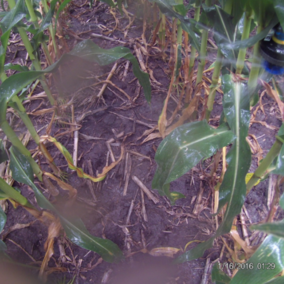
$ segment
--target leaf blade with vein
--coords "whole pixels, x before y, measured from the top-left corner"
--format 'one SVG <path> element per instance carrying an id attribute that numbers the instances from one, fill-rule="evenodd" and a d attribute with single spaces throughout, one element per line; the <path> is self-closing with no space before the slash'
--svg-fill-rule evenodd
<path id="1" fill-rule="evenodd" d="M 218 129 L 215 129 L 209 126 L 206 121 L 198 121 L 182 125 L 177 128 L 166 137 L 159 146 L 159 147 L 156 153 L 155 159 L 158 165 L 152 184 L 152 187 L 159 190 L 159 194 L 166 195 L 170 198 L 169 187 L 170 182 L 175 180 L 184 174 L 199 162 L 202 158 L 212 156 L 218 149 L 227 145 L 233 141 L 234 137 L 233 133 L 224 126 Z"/>
<path id="2" fill-rule="evenodd" d="M 278 274 L 284 269 L 284 257 L 283 253 L 284 247 L 284 240 L 271 235 L 266 237 L 266 238 L 257 250 L 253 255 L 247 262 L 251 267 L 251 269 L 240 269 L 231 281 L 230 284 L 248 283 L 253 284 L 263 284 L 270 280 Z M 275 265 L 274 269 L 268 265 Z"/>
<path id="3" fill-rule="evenodd" d="M 215 238 L 229 232 L 231 228 L 234 217 L 240 213 L 246 194 L 246 187 L 245 178 L 251 162 L 251 155 L 250 148 L 246 140 L 250 120 L 249 101 L 246 97 L 246 92 L 244 92 L 241 83 L 234 83 L 232 80 L 231 75 L 224 75 L 222 80 L 224 96 L 223 101 L 223 110 L 228 123 L 236 138 L 230 151 L 226 158 L 229 165 L 224 177 L 222 184 L 219 191 L 219 211 L 227 203 L 227 208 L 222 223 L 215 234 L 208 240 L 198 245 L 177 258 L 176 262 L 183 262 L 192 260 L 200 257 L 204 254 L 205 250 L 211 247 Z"/>

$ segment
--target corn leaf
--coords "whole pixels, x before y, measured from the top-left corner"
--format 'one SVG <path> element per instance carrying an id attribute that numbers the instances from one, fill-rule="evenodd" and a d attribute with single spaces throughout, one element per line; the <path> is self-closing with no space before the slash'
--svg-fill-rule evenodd
<path id="1" fill-rule="evenodd" d="M 4 69 L 5 71 L 8 70 L 14 70 L 19 72 L 28 71 L 29 71 L 29 68 L 27 66 L 23 66 L 16 64 L 15 64 L 8 63 L 4 65 Z"/>
<path id="2" fill-rule="evenodd" d="M 278 221 L 280 222 L 267 223 L 255 225 L 251 226 L 251 229 L 256 230 L 262 231 L 267 233 L 268 234 L 272 234 L 278 237 L 283 238 L 284 238 L 284 221 Z"/>
<path id="3" fill-rule="evenodd" d="M 219 192 L 219 209 L 228 203 L 227 207 L 230 211 L 230 206 L 232 206 L 232 210 L 236 212 L 241 209 L 246 195 L 246 189 L 245 178 L 251 162 L 251 153 L 250 148 L 246 140 L 250 120 L 249 101 L 245 96 L 244 88 L 241 83 L 233 83 L 230 75 L 225 75 L 222 82 L 223 86 L 224 96 L 223 103 L 224 113 L 230 127 L 236 137 L 236 139 L 230 151 L 227 156 L 227 161 L 229 165 Z"/>
<path id="4" fill-rule="evenodd" d="M 261 284 L 266 283 L 278 274 L 284 269 L 284 256 L 283 252 L 284 248 L 284 239 L 270 235 L 266 237 L 266 238 L 257 250 L 253 255 L 247 262 L 250 266 L 251 269 L 240 269 L 231 281 L 230 284 L 248 283 L 251 284 Z M 282 281 L 278 283 L 283 283 Z"/>
<path id="5" fill-rule="evenodd" d="M 277 158 L 276 164 L 276 168 L 272 171 L 273 174 L 277 174 L 283 176 L 284 176 L 284 143 L 281 148 L 280 152 Z"/>
<path id="6" fill-rule="evenodd" d="M 7 217 L 1 206 L 0 207 L 0 233 L 2 232 L 6 223 Z M 0 254 L 5 251 L 6 251 L 6 247 L 5 243 L 1 240 L 0 241 Z"/>
<path id="7" fill-rule="evenodd" d="M 56 14 L 55 21 L 55 25 L 54 32 L 56 35 L 57 23 L 58 19 L 60 14 L 68 4 L 68 3 L 72 1 L 70 0 L 64 0 L 60 6 L 59 7 Z M 90 0 L 90 5 L 92 8 L 93 1 L 94 0 Z"/>
<path id="8" fill-rule="evenodd" d="M 284 276 L 279 276 L 281 277 L 277 277 L 268 282 L 265 283 L 267 284 L 283 284 L 284 282 Z"/>
<path id="9" fill-rule="evenodd" d="M 59 0 L 52 0 L 50 4 L 50 8 L 49 8 L 48 12 L 43 19 L 39 27 L 35 36 L 42 32 L 48 28 L 52 22 L 53 15 L 55 10 L 55 7 L 58 1 Z"/>
<path id="10" fill-rule="evenodd" d="M 152 184 L 152 188 L 158 189 L 160 195 L 166 195 L 169 199 L 173 201 L 174 196 L 172 196 L 169 190 L 170 182 L 175 180 L 180 177 L 196 165 L 199 161 L 205 157 L 208 157 L 212 155 L 219 149 L 231 143 L 234 139 L 233 133 L 225 126 L 215 129 L 209 126 L 206 121 L 198 121 L 182 125 L 177 128 L 166 137 L 159 146 L 155 156 L 155 159 L 158 165 Z"/>
<path id="11" fill-rule="evenodd" d="M 31 71 L 18 73 L 9 77 L 1 84 L 0 89 L 0 123 L 6 119 L 6 112 L 7 104 L 12 97 L 14 96 L 30 83 L 39 78 L 42 74 L 46 73 L 50 73 L 56 71 L 62 62 L 66 62 L 73 56 L 79 57 L 85 60 L 96 62 L 101 65 L 106 65 L 111 63 L 121 58 L 128 59 L 133 65 L 133 70 L 134 74 L 138 79 L 144 90 L 145 96 L 149 103 L 151 99 L 151 87 L 148 74 L 141 71 L 138 63 L 136 59 L 132 54 L 128 48 L 122 47 L 116 47 L 111 49 L 105 50 L 94 44 L 91 40 L 81 41 L 78 45 L 77 44 L 71 52 L 62 56 L 60 60 L 55 63 L 42 71 Z"/>
<path id="12" fill-rule="evenodd" d="M 234 50 L 225 48 L 224 49 L 222 44 L 227 43 L 232 44 L 235 40 L 236 23 L 231 19 L 233 18 L 218 6 L 208 7 L 204 7 L 204 11 L 202 17 L 204 22 L 206 18 L 206 23 L 213 27 L 214 31 L 214 38 L 218 47 L 219 47 L 222 53 L 226 58 L 230 58 L 234 62 L 237 56 Z"/>
<path id="13" fill-rule="evenodd" d="M 284 31 L 284 4 L 283 0 L 273 0 L 274 10 L 275 8 L 276 13 L 280 23 L 281 23 L 281 25 Z"/>
<path id="14" fill-rule="evenodd" d="M 245 97 L 246 93 L 241 83 L 234 83 L 231 78 L 231 75 L 224 75 L 222 82 L 224 95 L 223 100 L 223 112 L 230 127 L 236 138 L 230 151 L 227 156 L 228 167 L 219 191 L 219 211 L 227 203 L 227 208 L 222 223 L 215 234 L 207 241 L 198 245 L 177 258 L 176 262 L 183 262 L 192 260 L 201 257 L 205 251 L 207 249 L 211 247 L 215 238 L 227 233 L 230 231 L 234 217 L 239 214 L 243 205 L 245 199 L 246 189 L 245 177 L 250 166 L 251 156 L 250 148 L 246 140 L 248 134 L 248 130 L 250 118 L 249 104 L 249 100 Z"/>
<path id="15" fill-rule="evenodd" d="M 6 245 L 1 239 L 0 241 L 0 254 L 4 253 L 7 249 Z"/>
<path id="16" fill-rule="evenodd" d="M 23 0 L 18 0 L 14 8 L 7 12 L 3 18 L 0 23 L 1 31 L 2 29 L 1 44 L 2 44 L 0 48 L 0 75 L 3 71 L 4 73 L 3 67 L 5 63 L 6 51 L 8 43 L 10 33 L 12 28 L 18 24 L 26 15 L 27 11 Z"/>
<path id="17" fill-rule="evenodd" d="M 6 219 L 7 219 L 6 215 L 3 210 L 1 206 L 0 207 L 0 233 L 2 232 L 6 223 Z M 7 248 L 5 243 L 1 240 L 0 241 L 0 255 L 1 257 L 4 252 L 5 252 Z"/>
<path id="18" fill-rule="evenodd" d="M 174 10 L 177 4 L 175 1 L 169 0 L 149 0 L 149 2 L 156 3 L 158 6 L 161 12 L 167 16 L 172 18 L 176 18 L 180 20 L 182 29 L 186 31 L 189 35 L 191 42 L 191 44 L 195 47 L 198 52 L 200 51 L 200 45 L 198 33 L 199 33 L 195 27 L 196 22 L 190 19 L 187 19 L 183 16 L 185 13 L 184 9 L 187 9 L 185 8 L 181 8 L 180 4 L 177 8 L 178 8 L 179 12 L 180 10 L 183 15 L 182 15 L 178 13 Z"/>
<path id="19" fill-rule="evenodd" d="M 277 174 L 283 176 L 284 176 L 284 143 L 281 148 L 280 152 L 276 160 L 276 166 L 274 170 L 272 172 L 273 174 Z M 276 139 L 279 139 L 283 144 L 284 138 L 284 125 L 283 123 L 279 130 L 277 134 L 277 135 Z"/>
<path id="20" fill-rule="evenodd" d="M 261 0 L 263 1 L 255 0 L 248 0 L 248 3 L 252 9 L 254 13 L 254 19 L 259 23 L 257 24 L 263 27 L 267 26 L 267 25 L 273 18 L 277 18 L 276 12 L 274 8 L 274 0 Z M 283 2 L 282 0 L 282 4 L 283 6 Z"/>
<path id="21" fill-rule="evenodd" d="M 284 194 L 282 194 L 280 198 L 279 203 L 280 207 L 284 210 Z"/>
<path id="22" fill-rule="evenodd" d="M 6 215 L 3 210 L 1 206 L 0 207 L 0 233 L 2 232 L 6 223 L 6 219 L 7 219 Z"/>
<path id="23" fill-rule="evenodd" d="M 219 268 L 219 263 L 217 263 L 213 266 L 211 276 L 212 281 L 216 284 L 228 284 L 230 282 L 231 278 L 222 272 Z"/>
<path id="24" fill-rule="evenodd" d="M 265 0 L 261 1 L 257 0 L 253 0 L 245 1 L 245 4 L 242 0 L 240 1 L 232 1 L 232 14 L 233 18 L 231 20 L 229 15 L 229 22 L 227 19 L 225 22 L 228 27 L 236 25 L 240 16 L 242 12 L 242 8 L 244 4 L 247 6 L 246 9 L 252 9 L 254 13 L 255 17 L 257 21 L 263 19 L 262 23 L 259 24 L 265 28 L 261 32 L 243 41 L 239 40 L 238 41 L 226 40 L 226 35 L 224 38 L 224 33 L 218 29 L 214 29 L 216 39 L 220 41 L 219 45 L 217 41 L 218 48 L 219 46 L 222 51 L 238 50 L 242 48 L 247 48 L 252 46 L 265 37 L 268 33 L 279 21 L 283 22 L 284 8 L 284 4 L 282 0 Z M 216 25 L 212 16 L 208 22 L 209 26 L 210 23 Z M 230 32 L 230 36 L 234 34 L 234 32 Z M 276 13 L 278 15 L 277 19 Z"/>
<path id="25" fill-rule="evenodd" d="M 109 240 L 105 239 L 98 238 L 93 236 L 88 232 L 83 223 L 80 219 L 74 220 L 70 220 L 58 212 L 58 210 L 50 203 L 36 186 L 33 182 L 33 176 L 31 167 L 28 161 L 25 156 L 18 152 L 17 149 L 12 147 L 10 152 L 11 154 L 11 162 L 10 166 L 12 171 L 13 178 L 19 182 L 24 183 L 30 186 L 33 190 L 39 206 L 45 209 L 50 210 L 56 213 L 60 219 L 67 236 L 72 242 L 86 249 L 94 251 L 101 255 L 104 260 L 109 262 L 113 262 L 117 261 L 122 258 L 122 253 L 116 244 Z"/>
<path id="26" fill-rule="evenodd" d="M 0 165 L 3 161 L 4 162 L 8 160 L 8 156 L 5 149 L 1 138 L 0 141 Z"/>
<path id="27" fill-rule="evenodd" d="M 29 207 L 33 207 L 31 205 L 25 197 L 21 195 L 21 193 L 11 186 L 5 182 L 5 180 L 0 177 L 0 198 L 3 199 L 11 198 L 12 199 L 23 206 Z"/>

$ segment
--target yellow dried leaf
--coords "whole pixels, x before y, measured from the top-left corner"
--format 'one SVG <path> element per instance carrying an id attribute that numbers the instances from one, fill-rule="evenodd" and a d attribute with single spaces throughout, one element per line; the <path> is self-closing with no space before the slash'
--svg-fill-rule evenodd
<path id="1" fill-rule="evenodd" d="M 75 188 L 61 180 L 56 177 L 50 173 L 46 172 L 44 172 L 44 176 L 47 176 L 58 183 L 59 186 L 64 190 L 70 191 L 69 192 L 69 198 L 72 199 L 77 195 L 77 190 Z"/>
<path id="2" fill-rule="evenodd" d="M 247 173 L 246 178 L 245 176 L 245 181 L 247 185 L 250 179 L 251 179 L 254 174 L 255 173 Z M 260 180 L 260 179 L 253 185 L 255 186 L 259 184 Z"/>
<path id="3" fill-rule="evenodd" d="M 51 257 L 54 253 L 53 244 L 54 246 L 54 239 L 59 236 L 61 228 L 61 225 L 59 219 L 58 219 L 53 222 L 50 225 L 48 229 L 48 236 L 45 244 L 44 247 L 46 251 L 46 253 L 41 265 L 40 270 L 39 276 L 45 280 L 45 277 L 44 272 L 48 265 L 48 263 Z"/>
<path id="4" fill-rule="evenodd" d="M 150 255 L 158 257 L 162 256 L 169 257 L 173 258 L 175 254 L 179 252 L 180 250 L 180 249 L 172 247 L 160 247 L 152 249 L 149 253 Z"/>

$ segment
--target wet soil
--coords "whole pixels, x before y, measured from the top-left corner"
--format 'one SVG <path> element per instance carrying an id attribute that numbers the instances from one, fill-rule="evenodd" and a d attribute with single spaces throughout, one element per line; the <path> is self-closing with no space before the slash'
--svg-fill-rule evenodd
<path id="1" fill-rule="evenodd" d="M 142 90 L 134 76 L 130 66 L 126 73 L 127 64 L 125 60 L 121 59 L 113 76 L 101 99 L 96 97 L 103 85 L 91 86 L 99 80 L 98 75 L 104 80 L 114 65 L 103 67 L 83 61 L 75 60 L 63 66 L 59 75 L 53 86 L 54 93 L 60 92 L 59 102 L 68 103 L 72 97 L 75 110 L 75 117 L 79 117 L 84 113 L 94 111 L 80 122 L 78 153 L 78 165 L 91 175 L 89 164 L 94 174 L 101 172 L 104 166 L 111 163 L 107 141 L 112 140 L 110 144 L 115 160 L 119 158 L 123 146 L 125 152 L 124 159 L 108 173 L 104 181 L 91 184 L 86 180 L 77 177 L 76 173 L 69 169 L 65 160 L 53 145 L 46 144 L 56 164 L 68 174 L 68 183 L 78 190 L 78 196 L 70 214 L 81 218 L 92 235 L 109 239 L 119 246 L 126 258 L 118 264 L 112 264 L 102 261 L 96 253 L 87 251 L 73 244 L 63 235 L 55 241 L 54 254 L 49 262 L 49 269 L 56 268 L 63 271 L 51 273 L 48 278 L 49 283 L 58 283 L 66 276 L 66 282 L 75 276 L 75 283 L 113 283 L 117 284 L 160 283 L 201 283 L 207 258 L 213 261 L 219 258 L 221 249 L 223 245 L 221 240 L 216 240 L 213 247 L 205 253 L 204 258 L 181 264 L 172 264 L 172 258 L 149 255 L 151 249 L 159 247 L 174 247 L 183 250 L 186 244 L 195 240 L 204 241 L 215 231 L 215 220 L 211 215 L 213 207 L 212 193 L 213 189 L 208 167 L 213 162 L 211 158 L 196 167 L 179 179 L 171 183 L 171 188 L 184 194 L 185 198 L 177 201 L 172 207 L 167 199 L 158 195 L 150 186 L 156 169 L 154 158 L 161 139 L 156 139 L 143 143 L 142 134 L 156 125 L 166 97 L 169 83 L 168 58 L 164 60 L 160 54 L 152 50 L 147 62 L 148 70 L 152 70 L 157 83 L 151 78 L 152 90 L 151 104 L 147 104 Z M 135 20 L 130 25 L 127 16 L 111 10 L 104 3 L 96 3 L 91 9 L 88 2 L 79 0 L 69 5 L 60 22 L 66 45 L 62 44 L 61 52 L 66 52 L 82 39 L 91 39 L 102 48 L 109 48 L 124 44 L 135 54 L 134 47 L 135 40 L 141 42 L 143 22 L 143 10 L 138 3 L 132 3 L 128 9 L 132 13 L 130 17 Z M 38 268 L 45 255 L 44 245 L 47 237 L 47 227 L 32 217 L 21 207 L 14 209 L 9 202 L 7 212 L 7 222 L 3 234 L 13 225 L 34 222 L 25 228 L 13 231 L 6 236 L 7 253 L 13 260 Z M 274 101 L 265 94 L 262 99 L 264 113 L 259 108 L 254 121 L 266 121 L 267 127 L 257 122 L 252 123 L 249 133 L 255 136 L 265 156 L 272 145 L 281 122 L 279 111 Z M 267 195 L 268 179 L 251 190 L 245 204 L 249 218 L 245 217 L 247 225 L 264 220 L 267 215 Z M 71 122 L 71 107 L 66 107 L 58 116 L 58 122 L 53 124 L 50 135 L 54 137 L 73 154 L 74 138 L 70 135 L 70 127 L 61 121 Z M 50 107 L 48 100 L 32 100 L 25 105 L 40 135 L 45 135 L 46 128 L 51 118 L 51 114 L 33 115 L 36 110 L 46 109 Z M 16 63 L 26 57 L 23 47 L 16 45 L 10 45 L 7 62 Z M 59 210 L 69 197 L 59 188 L 60 196 L 54 197 L 37 181 L 36 183 Z M 159 199 L 156 204 L 146 196 L 142 197 L 140 187 L 131 179 L 135 175 Z M 212 125 L 216 125 L 216 120 L 222 111 L 222 96 L 218 93 L 212 114 Z M 15 183 L 26 197 L 35 205 L 33 192 L 26 186 Z M 123 195 L 125 186 L 126 152 L 131 162 L 127 192 Z M 257 166 L 259 151 L 254 154 L 250 171 L 253 172 Z M 169 99 L 168 116 L 173 112 L 176 106 L 174 99 Z M 25 129 L 16 117 L 13 125 L 19 130 Z M 40 161 L 43 170 L 51 171 L 42 157 Z M 149 24 L 144 37 L 149 40 L 152 28 Z M 65 248 L 66 257 L 60 257 L 59 244 Z M 103 35 L 114 40 L 112 41 L 92 36 L 92 34 Z M 28 149 L 35 149 L 36 145 L 31 140 L 28 145 Z M 127 223 L 127 217 L 132 203 L 134 208 Z M 115 19 L 119 20 L 117 29 L 108 34 L 115 26 Z M 119 89 L 123 90 L 133 101 L 129 101 Z M 282 213 L 279 208 L 275 218 L 280 218 Z M 145 205 L 147 220 L 143 212 L 143 198 Z M 66 135 L 59 136 L 63 131 L 69 131 Z M 124 37 L 128 24 L 129 28 L 126 38 Z M 35 93 L 43 91 L 37 86 Z M 201 200 L 196 204 L 201 191 Z M 188 248 L 193 247 L 196 243 L 191 243 Z M 38 270 L 31 270 L 35 276 Z"/>

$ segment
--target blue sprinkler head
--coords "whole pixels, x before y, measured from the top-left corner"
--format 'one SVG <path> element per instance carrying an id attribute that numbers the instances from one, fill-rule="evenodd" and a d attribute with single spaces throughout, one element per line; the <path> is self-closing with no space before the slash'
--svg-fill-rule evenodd
<path id="1" fill-rule="evenodd" d="M 263 67 L 266 71 L 274 75 L 280 75 L 284 74 L 284 33 L 280 23 L 275 26 L 273 30 L 273 34 L 268 36 L 260 42 L 260 52 L 263 58 L 264 58 Z"/>

